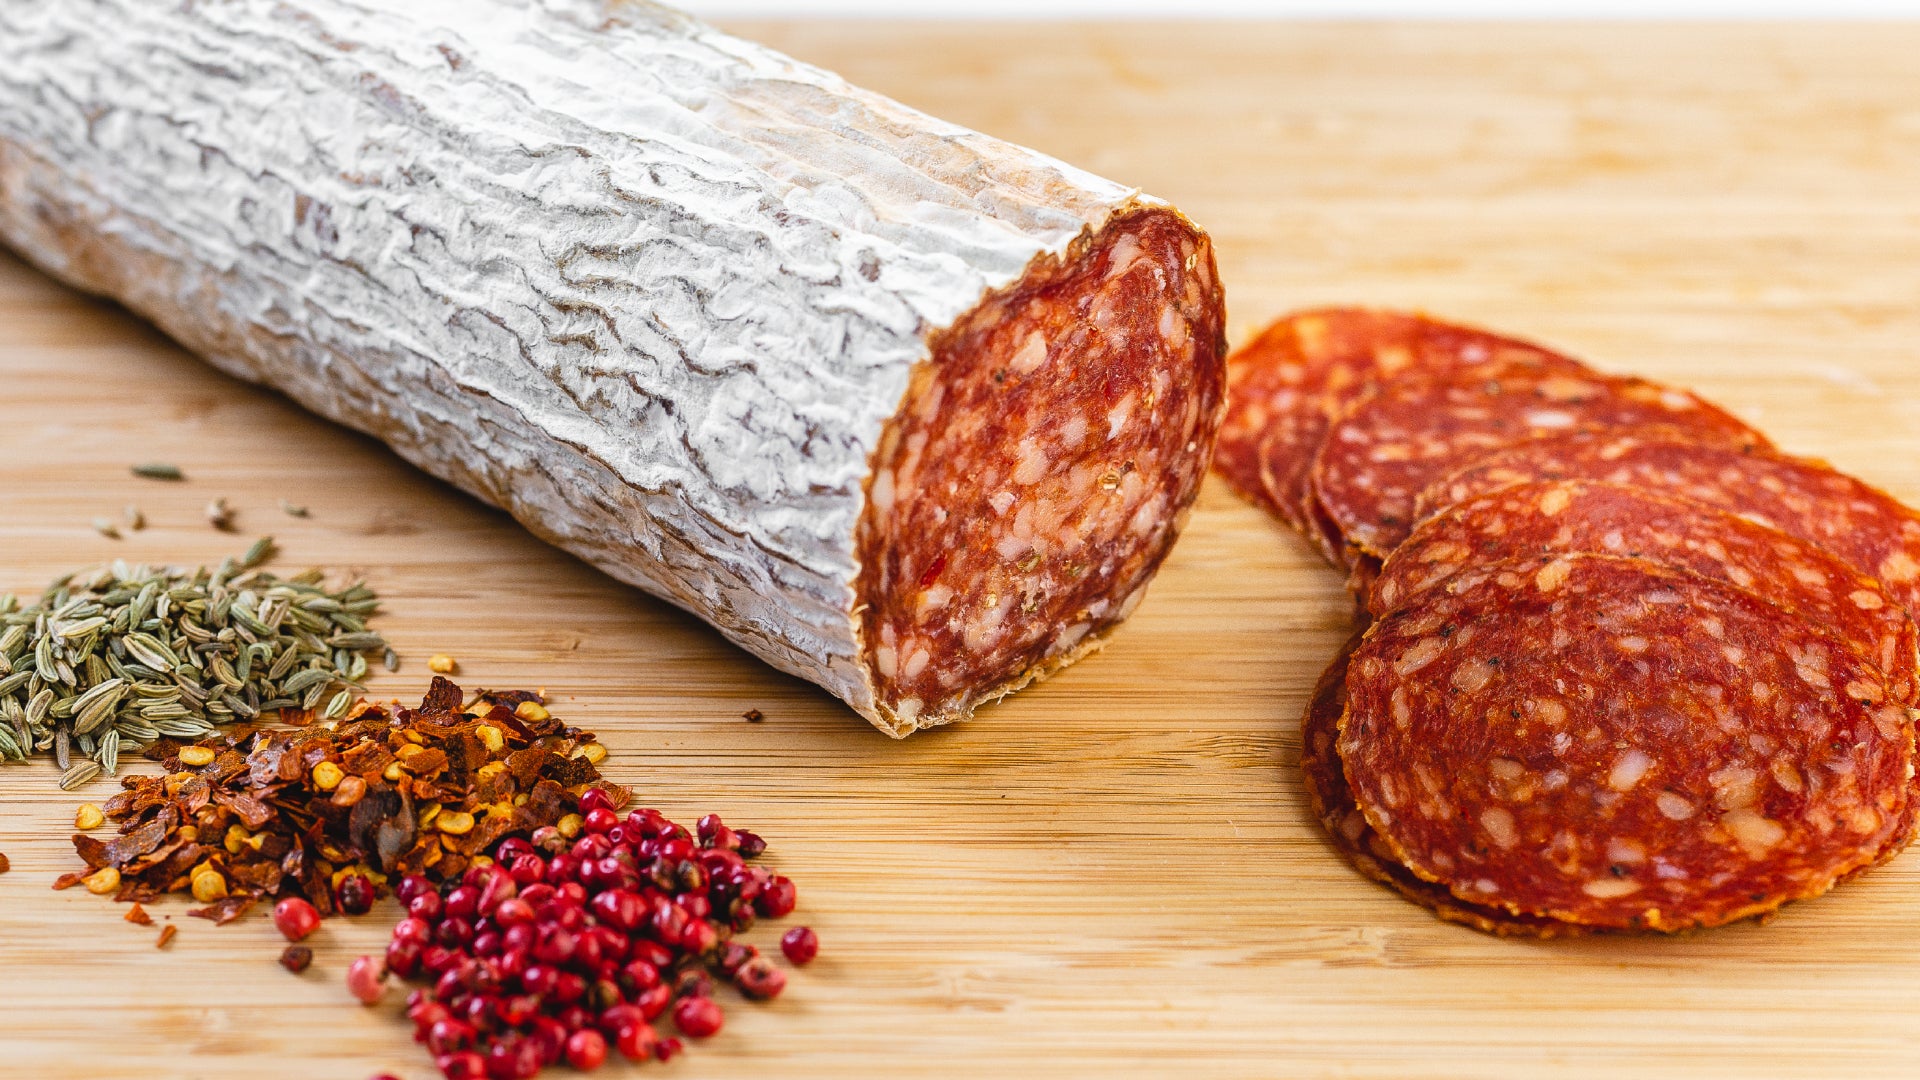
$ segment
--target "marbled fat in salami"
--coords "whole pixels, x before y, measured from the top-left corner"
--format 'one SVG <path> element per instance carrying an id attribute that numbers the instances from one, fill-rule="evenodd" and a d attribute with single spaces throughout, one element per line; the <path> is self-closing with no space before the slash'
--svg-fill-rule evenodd
<path id="1" fill-rule="evenodd" d="M 1734 512 L 1817 544 L 1864 573 L 1877 578 L 1887 593 L 1920 616 L 1920 514 L 1882 491 L 1818 461 L 1622 432 L 1571 434 L 1504 449 L 1472 462 L 1422 494 L 1418 513 L 1429 515 L 1452 503 L 1520 481 L 1568 478 L 1607 480 L 1680 495 Z"/>
<path id="2" fill-rule="evenodd" d="M 1495 449 L 1551 433 L 1598 428 L 1628 428 L 1646 425 L 1680 425 L 1697 432 L 1701 439 L 1741 445 L 1767 445 L 1765 438 L 1736 418 L 1688 392 L 1632 378 L 1544 372 L 1529 364 L 1435 375 L 1409 375 L 1383 383 L 1376 394 L 1358 404 L 1330 429 L 1313 470 L 1314 493 L 1326 515 L 1356 556 L 1383 558 L 1412 531 L 1417 496 L 1430 484 Z"/>
<path id="3" fill-rule="evenodd" d="M 1839 635 L 1886 675 L 1896 700 L 1912 703 L 1916 690 L 1915 621 L 1870 577 L 1807 541 L 1710 505 L 1633 486 L 1597 481 L 1532 481 L 1493 491 L 1456 504 L 1423 522 L 1386 562 L 1368 595 L 1368 608 L 1377 617 L 1414 602 L 1429 589 L 1443 588 L 1465 570 L 1503 560 L 1564 553 L 1590 553 L 1636 557 L 1738 586 Z"/>
<path id="4" fill-rule="evenodd" d="M 1336 308 L 1301 312 L 1279 320 L 1229 358 L 1228 405 L 1215 449 L 1214 468 L 1239 494 L 1274 513 L 1315 542 L 1335 565 L 1343 564 L 1346 552 L 1316 527 L 1308 473 L 1331 421 L 1380 381 L 1405 371 L 1442 372 L 1494 363 L 1523 361 L 1540 367 L 1571 372 L 1586 371 L 1585 365 L 1523 341 L 1401 312 Z"/>
<path id="5" fill-rule="evenodd" d="M 1356 803 L 1387 846 L 1412 872 L 1477 905 L 1598 928 L 1669 931 L 1726 923 L 1821 893 L 1907 839 L 1914 728 L 1906 709 L 1892 702 L 1879 672 L 1826 632 L 1737 588 L 1635 559 L 1571 555 L 1489 565 L 1375 624 L 1352 657 L 1338 747 Z"/>
<path id="6" fill-rule="evenodd" d="M 1359 641 L 1358 635 L 1344 647 L 1321 676 L 1302 721 L 1302 773 L 1312 810 L 1334 846 L 1363 876 L 1390 887 L 1444 919 L 1501 936 L 1553 937 L 1581 932 L 1582 928 L 1546 919 L 1528 917 L 1459 900 L 1444 887 L 1417 877 L 1395 860 L 1354 803 L 1337 751 L 1338 725 L 1346 704 L 1345 683 L 1351 651 Z"/>

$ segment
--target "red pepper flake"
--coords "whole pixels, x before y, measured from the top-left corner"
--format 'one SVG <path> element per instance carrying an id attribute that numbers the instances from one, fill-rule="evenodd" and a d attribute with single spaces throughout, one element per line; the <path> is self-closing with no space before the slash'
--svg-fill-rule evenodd
<path id="1" fill-rule="evenodd" d="M 340 721 L 293 730 L 234 729 L 191 746 L 163 739 L 151 749 L 167 770 L 164 776 L 130 776 L 102 811 L 119 826 L 118 835 L 103 841 L 78 833 L 72 842 L 87 869 L 62 876 L 55 888 L 66 888 L 108 867 L 120 873 L 119 900 L 148 901 L 167 892 L 191 892 L 208 905 L 189 913 L 224 925 L 263 901 L 302 898 L 323 915 L 363 913 L 394 879 L 419 873 L 436 882 L 459 878 L 479 855 L 509 835 L 526 836 L 557 823 L 572 800 L 591 787 L 603 790 L 614 808 L 626 803 L 631 793 L 602 779 L 592 763 L 606 755 L 590 733 L 565 725 L 539 704 L 540 694 L 483 691 L 470 702 L 454 682 L 436 677 L 419 709 L 386 708 L 366 702 Z"/>
<path id="2" fill-rule="evenodd" d="M 10 861 L 4 853 L 0 853 L 0 874 L 7 873 L 10 869 Z"/>
<path id="3" fill-rule="evenodd" d="M 178 933 L 177 925 L 169 924 L 162 928 L 156 942 L 156 948 L 165 949 Z"/>
<path id="4" fill-rule="evenodd" d="M 926 569 L 919 580 L 919 588 L 924 589 L 931 587 L 937 580 L 946 567 L 948 560 L 946 553 L 942 551 Z"/>
<path id="5" fill-rule="evenodd" d="M 765 718 L 764 713 L 756 707 L 748 710 L 743 714 L 744 718 L 750 723 L 761 723 Z"/>
<path id="6" fill-rule="evenodd" d="M 249 895 L 227 896 L 204 907 L 190 910 L 187 915 L 211 920 L 217 925 L 224 925 L 238 919 L 257 902 L 258 897 Z"/>
<path id="7" fill-rule="evenodd" d="M 142 905 L 136 901 L 123 917 L 128 922 L 143 926 L 151 926 L 154 920 Z"/>

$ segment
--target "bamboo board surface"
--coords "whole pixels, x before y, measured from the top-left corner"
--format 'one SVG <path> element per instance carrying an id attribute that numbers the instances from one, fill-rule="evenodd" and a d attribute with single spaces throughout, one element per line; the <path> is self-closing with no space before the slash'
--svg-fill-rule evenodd
<path id="1" fill-rule="evenodd" d="M 36 592 L 52 575 L 109 557 L 212 563 L 265 531 L 280 537 L 283 572 L 318 564 L 364 573 L 388 600 L 382 628 L 409 660 L 375 692 L 418 697 L 429 652 L 456 654 L 467 685 L 548 687 L 562 716 L 599 731 L 613 751 L 605 771 L 679 819 L 711 810 L 767 836 L 825 950 L 773 1005 L 730 1007 L 726 1031 L 671 1067 L 679 1077 L 1153 1076 L 1342 1077 L 1911 1075 L 1920 1039 L 1920 856 L 1912 855 L 1776 920 L 1677 939 L 1512 943 L 1442 924 L 1352 874 L 1317 835 L 1297 777 L 1298 716 L 1313 679 L 1347 631 L 1340 583 L 1300 543 L 1213 483 L 1147 602 L 1104 652 L 964 725 L 893 743 L 816 690 L 765 669 L 695 621 L 537 543 L 506 518 L 414 472 L 382 448 L 210 371 L 118 308 L 73 294 L 0 253 L 0 591 Z M 1237 342 L 1285 308 L 1335 302 L 1414 306 L 1539 339 L 1599 364 L 1697 387 L 1799 452 L 1821 455 L 1913 501 L 1920 488 L 1920 26 L 973 25 L 747 24 L 739 29 L 910 103 L 1172 198 L 1216 235 Z M 51 765 L 0 768 L 0 984 L 7 998 L 0 1075 L 42 1078 L 429 1077 L 397 1006 L 357 1007 L 338 982 L 348 959 L 382 944 L 393 913 L 327 924 L 305 978 L 278 969 L 279 939 L 264 917 L 217 929 L 161 902 L 181 933 L 164 953 L 112 903 L 47 884 L 76 863 L 66 838 L 79 797 L 56 791 Z M 152 524 L 116 543 L 88 526 L 132 502 Z M 208 529 L 200 508 L 219 495 L 239 510 L 240 537 Z M 149 459 L 180 463 L 187 485 L 139 481 L 126 467 Z M 281 498 L 312 507 L 308 520 L 283 516 Z"/>

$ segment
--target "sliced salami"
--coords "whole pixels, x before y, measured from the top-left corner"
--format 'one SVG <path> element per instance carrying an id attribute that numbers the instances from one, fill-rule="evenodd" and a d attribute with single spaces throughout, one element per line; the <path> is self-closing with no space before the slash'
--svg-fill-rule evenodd
<path id="1" fill-rule="evenodd" d="M 1742 446 L 1766 446 L 1765 438 L 1733 416 L 1690 393 L 1637 379 L 1543 370 L 1531 363 L 1464 372 L 1409 375 L 1383 383 L 1375 394 L 1356 405 L 1331 428 L 1313 469 L 1314 496 L 1355 557 L 1384 558 L 1412 531 L 1417 498 L 1428 485 L 1495 449 L 1551 433 L 1596 428 L 1628 428 L 1646 425 L 1684 426 L 1703 440 Z"/>
<path id="2" fill-rule="evenodd" d="M 1841 878 L 1874 862 L 1908 836 L 1914 728 L 1906 709 L 1892 702 L 1879 672 L 1824 630 L 1729 585 L 1626 557 L 1570 555 L 1494 564 L 1377 622 L 1354 654 L 1337 748 L 1357 803 L 1388 849 L 1414 873 L 1477 905 L 1598 928 L 1669 931 L 1726 923 L 1824 892 Z"/>
<path id="3" fill-rule="evenodd" d="M 1820 461 L 1633 433 L 1599 432 L 1572 434 L 1506 448 L 1480 458 L 1421 494 L 1418 512 L 1427 516 L 1450 504 L 1524 480 L 1583 478 L 1625 483 L 1676 494 L 1725 509 L 1819 545 L 1862 572 L 1878 579 L 1885 591 L 1912 612 L 1920 616 L 1920 514 L 1887 494 Z"/>
<path id="4" fill-rule="evenodd" d="M 1268 509 L 1319 544 L 1321 535 L 1315 528 L 1309 473 L 1331 421 L 1380 380 L 1407 371 L 1442 372 L 1492 363 L 1522 361 L 1569 372 L 1586 371 L 1585 365 L 1526 342 L 1402 312 L 1339 308 L 1300 312 L 1277 321 L 1229 358 L 1228 406 L 1215 449 L 1214 468 L 1242 496 Z M 1345 558 L 1341 546 L 1321 544 L 1329 558 L 1339 565 Z"/>
<path id="5" fill-rule="evenodd" d="M 1297 463 L 1296 424 L 1283 422 L 1259 450 L 1261 478 L 1270 505 L 1279 505 L 1283 499 L 1292 499 L 1293 469 Z M 1341 534 L 1309 491 L 1303 502 L 1288 504 L 1293 507 L 1284 517 L 1333 567 L 1352 570 L 1354 567 Z"/>
<path id="6" fill-rule="evenodd" d="M 1551 920 L 1528 917 L 1459 900 L 1443 886 L 1421 879 L 1398 863 L 1353 801 L 1336 748 L 1339 721 L 1346 705 L 1345 684 L 1351 652 L 1360 639 L 1357 635 L 1340 652 L 1319 679 L 1302 721 L 1302 773 L 1311 808 L 1337 851 L 1366 878 L 1387 885 L 1446 920 L 1503 936 L 1554 937 L 1579 932 L 1581 928 Z"/>
<path id="7" fill-rule="evenodd" d="M 1443 588 L 1465 570 L 1492 562 L 1564 553 L 1592 553 L 1636 557 L 1738 586 L 1836 633 L 1885 674 L 1896 700 L 1914 702 L 1917 656 L 1914 619 L 1870 577 L 1809 542 L 1722 509 L 1638 487 L 1598 481 L 1566 480 L 1522 483 L 1465 500 L 1424 521 L 1386 562 L 1368 594 L 1368 609 L 1377 617 L 1415 601 L 1429 589 Z"/>

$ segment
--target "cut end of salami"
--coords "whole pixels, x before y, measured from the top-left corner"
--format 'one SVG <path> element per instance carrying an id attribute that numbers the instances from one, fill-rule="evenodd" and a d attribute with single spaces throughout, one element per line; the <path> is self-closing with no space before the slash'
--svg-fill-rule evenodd
<path id="1" fill-rule="evenodd" d="M 1119 216 L 1062 260 L 1044 259 L 1022 282 L 990 298 L 934 342 L 932 362 L 918 369 L 903 406 L 881 438 L 859 535 L 859 625 L 879 709 L 896 735 L 958 719 L 1085 653 L 1132 611 L 1173 543 L 1202 481 L 1224 394 L 1224 303 L 1207 237 L 1174 211 L 1150 207 Z"/>
<path id="2" fill-rule="evenodd" d="M 1672 931 L 1723 924 L 1824 892 L 1838 880 L 1876 862 L 1910 833 L 1914 723 L 1887 691 L 1882 675 L 1838 639 L 1740 589 L 1631 558 L 1564 555 L 1492 564 L 1469 572 L 1375 625 L 1352 657 L 1337 749 L 1366 820 L 1407 869 L 1475 905 L 1601 929 Z"/>

